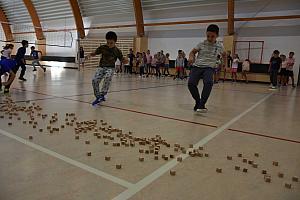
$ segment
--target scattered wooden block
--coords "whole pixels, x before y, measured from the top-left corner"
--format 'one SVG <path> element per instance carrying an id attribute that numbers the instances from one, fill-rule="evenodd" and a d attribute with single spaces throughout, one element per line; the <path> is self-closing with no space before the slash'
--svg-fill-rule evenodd
<path id="1" fill-rule="evenodd" d="M 90 144 L 90 142 L 91 141 L 87 140 L 86 139 L 85 144 Z"/>
<path id="2" fill-rule="evenodd" d="M 254 162 L 255 161 L 249 160 L 248 159 L 248 164 L 252 165 Z"/>
<path id="3" fill-rule="evenodd" d="M 151 152 L 149 150 L 145 150 L 145 154 L 149 154 Z"/>
<path id="4" fill-rule="evenodd" d="M 39 132 L 43 132 L 43 129 L 39 129 Z"/>
<path id="5" fill-rule="evenodd" d="M 26 124 L 27 122 L 28 121 L 23 121 L 23 124 Z"/>
<path id="6" fill-rule="evenodd" d="M 279 163 L 277 161 L 273 161 L 273 166 L 279 166 Z"/>
<path id="7" fill-rule="evenodd" d="M 191 144 L 190 143 L 189 148 L 193 148 L 193 146 L 195 145 Z"/>
<path id="8" fill-rule="evenodd" d="M 12 126 L 12 122 L 10 122 L 9 121 L 8 126 Z"/>
<path id="9" fill-rule="evenodd" d="M 111 157 L 109 156 L 105 156 L 105 161 L 110 161 L 111 159 Z"/>
<path id="10" fill-rule="evenodd" d="M 9 119 L 12 119 L 12 116 L 9 116 Z"/>
<path id="11" fill-rule="evenodd" d="M 242 163 L 247 163 L 247 159 L 244 158 L 242 161 L 244 162 Z"/>
<path id="12" fill-rule="evenodd" d="M 292 184 L 289 183 L 285 183 L 285 188 L 291 189 L 292 188 Z"/>
<path id="13" fill-rule="evenodd" d="M 259 153 L 254 153 L 255 158 L 256 157 L 259 157 Z"/>
<path id="14" fill-rule="evenodd" d="M 166 161 L 168 161 L 169 157 L 165 156 L 164 159 Z"/>
<path id="15" fill-rule="evenodd" d="M 16 119 L 20 121 L 21 119 L 21 117 L 19 117 Z"/>
<path id="16" fill-rule="evenodd" d="M 79 140 L 79 135 L 76 135 L 75 138 L 77 140 Z"/>
<path id="17" fill-rule="evenodd" d="M 87 156 L 91 156 L 93 154 L 91 152 L 87 152 Z"/>
<path id="18" fill-rule="evenodd" d="M 144 153 L 144 149 L 139 149 L 139 153 Z"/>
<path id="19" fill-rule="evenodd" d="M 293 176 L 292 179 L 293 182 L 299 182 L 299 178 L 295 176 Z"/>
<path id="20" fill-rule="evenodd" d="M 170 158 L 173 159 L 175 156 L 172 154 L 170 154 Z"/>
<path id="21" fill-rule="evenodd" d="M 227 156 L 227 160 L 232 160 L 232 156 Z"/>
<path id="22" fill-rule="evenodd" d="M 101 135 L 100 134 L 96 136 L 98 137 L 96 138 L 101 139 Z"/>
<path id="23" fill-rule="evenodd" d="M 108 141 L 104 141 L 104 145 L 108 145 L 110 143 Z"/>
<path id="24" fill-rule="evenodd" d="M 175 147 L 174 150 L 176 152 L 178 152 L 179 149 L 177 148 L 179 147 Z"/>
<path id="25" fill-rule="evenodd" d="M 139 157 L 139 161 L 142 162 L 144 162 L 144 157 Z"/>
<path id="26" fill-rule="evenodd" d="M 33 140 L 33 136 L 29 136 L 29 140 Z"/>
<path id="27" fill-rule="evenodd" d="M 240 153 L 239 152 L 238 157 L 242 157 L 242 154 Z"/>
<path id="28" fill-rule="evenodd" d="M 39 122 L 34 122 L 34 125 L 37 125 L 38 123 Z"/>
<path id="29" fill-rule="evenodd" d="M 170 170 L 170 174 L 171 176 L 175 176 L 176 175 L 176 171 L 174 170 Z"/>
<path id="30" fill-rule="evenodd" d="M 265 175 L 264 178 L 265 182 L 270 183 L 271 183 L 271 176 L 269 175 Z"/>
<path id="31" fill-rule="evenodd" d="M 48 131 L 50 128 L 51 130 L 51 126 L 47 126 Z"/>
<path id="32" fill-rule="evenodd" d="M 285 175 L 281 172 L 279 172 L 278 175 L 279 178 L 283 178 L 284 176 Z"/>
<path id="33" fill-rule="evenodd" d="M 263 174 L 267 174 L 267 170 L 262 170 L 261 174 L 262 173 Z"/>
<path id="34" fill-rule="evenodd" d="M 235 170 L 239 171 L 240 170 L 240 166 L 235 166 Z"/>
<path id="35" fill-rule="evenodd" d="M 204 154 L 205 157 L 209 157 L 209 154 L 207 153 Z"/>
<path id="36" fill-rule="evenodd" d="M 33 129 L 37 128 L 37 126 L 35 125 L 33 125 Z"/>
<path id="37" fill-rule="evenodd" d="M 205 147 L 201 146 L 200 145 L 199 150 L 204 150 L 204 148 Z"/>
<path id="38" fill-rule="evenodd" d="M 2 114 L 0 117 L 2 119 L 4 119 L 4 116 Z"/>
<path id="39" fill-rule="evenodd" d="M 177 161 L 180 162 L 184 161 L 183 160 L 183 158 L 181 157 L 177 157 Z"/>
<path id="40" fill-rule="evenodd" d="M 252 165 L 253 168 L 258 168 L 258 164 L 254 163 Z"/>
<path id="41" fill-rule="evenodd" d="M 154 160 L 159 160 L 159 156 L 155 155 L 154 158 Z"/>
<path id="42" fill-rule="evenodd" d="M 61 125 L 62 130 L 64 127 L 65 129 L 65 125 Z"/>
<path id="43" fill-rule="evenodd" d="M 247 168 L 243 168 L 243 172 L 246 173 L 248 172 L 248 169 Z"/>
<path id="44" fill-rule="evenodd" d="M 222 173 L 222 169 L 221 168 L 217 168 L 216 171 L 218 173 Z"/>
<path id="45" fill-rule="evenodd" d="M 122 165 L 121 164 L 117 164 L 116 167 L 116 169 L 121 169 L 122 167 Z"/>

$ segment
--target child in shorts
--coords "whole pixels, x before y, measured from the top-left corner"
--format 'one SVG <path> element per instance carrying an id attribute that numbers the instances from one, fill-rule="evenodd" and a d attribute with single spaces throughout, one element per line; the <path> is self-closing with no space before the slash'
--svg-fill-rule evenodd
<path id="1" fill-rule="evenodd" d="M 248 83 L 248 79 L 247 74 L 250 70 L 250 61 L 249 59 L 245 59 L 242 65 L 242 80 L 244 77 L 245 82 Z"/>
<path id="2" fill-rule="evenodd" d="M 2 85 L 4 85 L 5 86 L 4 93 L 5 94 L 9 93 L 9 89 L 11 85 L 15 78 L 16 74 L 17 70 L 18 72 L 17 62 L 15 60 L 9 59 L 3 59 L 1 60 L 0 61 L 0 91 L 2 91 Z M 2 78 L 1 80 L 2 75 L 6 75 L 8 72 L 9 76 L 9 77 L 7 81 L 2 83 Z"/>
<path id="3" fill-rule="evenodd" d="M 287 84 L 289 81 L 290 76 L 292 80 L 292 85 L 293 89 L 295 86 L 296 88 L 294 78 L 293 68 L 295 63 L 294 52 L 290 52 L 289 55 L 289 57 L 287 59 Z"/>
<path id="4" fill-rule="evenodd" d="M 237 54 L 234 54 L 232 63 L 231 72 L 232 77 L 232 81 L 237 82 L 237 73 L 239 61 L 239 58 Z"/>

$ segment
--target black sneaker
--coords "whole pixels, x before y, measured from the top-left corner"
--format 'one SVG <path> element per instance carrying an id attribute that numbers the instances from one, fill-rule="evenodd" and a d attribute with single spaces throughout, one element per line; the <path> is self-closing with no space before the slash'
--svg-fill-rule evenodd
<path id="1" fill-rule="evenodd" d="M 208 111 L 207 107 L 206 109 L 205 106 L 200 106 L 196 111 L 199 113 L 207 113 Z"/>
<path id="2" fill-rule="evenodd" d="M 37 71 L 36 67 L 35 69 L 34 67 L 33 72 Z"/>
<path id="3" fill-rule="evenodd" d="M 4 94 L 8 94 L 9 93 L 9 89 L 7 88 L 4 89 Z"/>
<path id="4" fill-rule="evenodd" d="M 195 113 L 200 106 L 200 104 L 201 103 L 197 102 L 194 107 L 194 108 Z"/>
<path id="5" fill-rule="evenodd" d="M 26 81 L 28 80 L 22 77 L 19 77 L 19 80 Z"/>
<path id="6" fill-rule="evenodd" d="M 42 68 L 45 74 L 46 71 L 46 68 L 45 67 Z"/>

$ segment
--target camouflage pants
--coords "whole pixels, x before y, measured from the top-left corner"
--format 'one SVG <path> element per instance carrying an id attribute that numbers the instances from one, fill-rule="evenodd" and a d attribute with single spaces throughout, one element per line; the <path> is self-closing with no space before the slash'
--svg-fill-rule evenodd
<path id="1" fill-rule="evenodd" d="M 100 97 L 105 95 L 108 93 L 109 87 L 111 83 L 113 74 L 114 73 L 114 69 L 112 68 L 107 68 L 103 67 L 105 68 L 98 68 L 96 72 L 92 81 L 93 88 L 94 92 L 94 96 L 95 94 L 96 98 L 100 98 Z M 101 88 L 101 91 L 100 88 L 100 83 L 103 81 Z"/>

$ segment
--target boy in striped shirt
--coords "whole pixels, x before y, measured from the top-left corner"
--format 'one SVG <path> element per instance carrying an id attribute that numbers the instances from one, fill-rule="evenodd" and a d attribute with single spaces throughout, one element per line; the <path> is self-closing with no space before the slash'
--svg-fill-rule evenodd
<path id="1" fill-rule="evenodd" d="M 213 80 L 214 68 L 216 67 L 216 63 L 218 55 L 222 55 L 224 61 L 226 61 L 226 54 L 223 47 L 222 43 L 216 40 L 219 35 L 219 26 L 212 24 L 207 27 L 207 40 L 201 42 L 190 52 L 189 57 L 189 63 L 193 65 L 188 83 L 188 87 L 191 94 L 195 101 L 194 111 L 205 113 L 207 112 L 205 105 L 210 95 L 213 85 Z M 200 96 L 199 91 L 197 86 L 201 78 L 203 78 L 203 82 L 204 84 L 201 96 L 201 99 Z"/>

